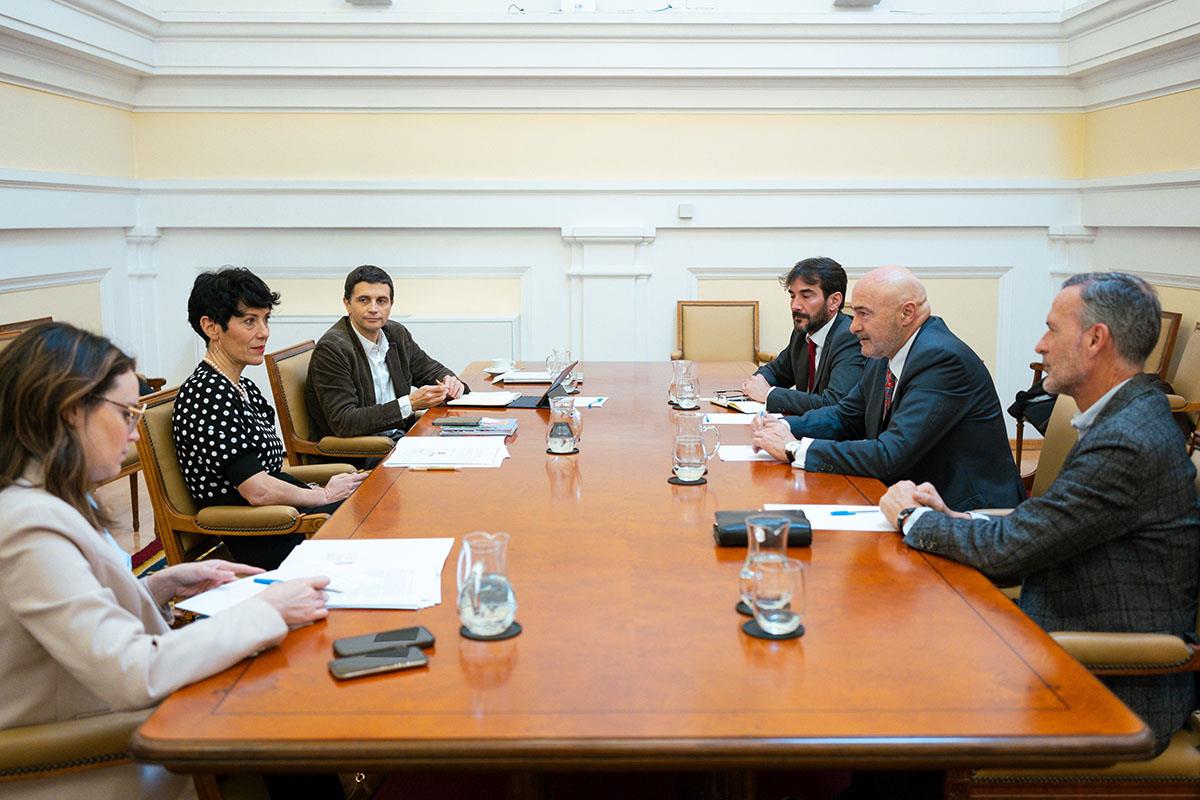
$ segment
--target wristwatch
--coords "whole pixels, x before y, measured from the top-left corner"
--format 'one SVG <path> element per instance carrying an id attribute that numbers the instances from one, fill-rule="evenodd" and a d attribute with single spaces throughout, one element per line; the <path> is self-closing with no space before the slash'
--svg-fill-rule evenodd
<path id="1" fill-rule="evenodd" d="M 903 531 L 903 526 L 908 517 L 912 515 L 917 509 L 917 507 L 907 507 L 898 512 L 896 523 L 897 530 Z"/>

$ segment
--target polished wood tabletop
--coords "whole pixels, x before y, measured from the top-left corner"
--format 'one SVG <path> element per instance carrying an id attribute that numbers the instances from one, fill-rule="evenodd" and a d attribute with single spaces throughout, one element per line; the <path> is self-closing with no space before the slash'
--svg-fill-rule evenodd
<path id="1" fill-rule="evenodd" d="M 873 480 L 804 472 L 779 463 L 711 462 L 706 486 L 670 486 L 674 413 L 665 403 L 671 368 L 667 363 L 586 363 L 583 394 L 611 396 L 605 407 L 584 409 L 580 452 L 573 456 L 546 455 L 546 410 L 508 410 L 521 421 L 503 467 L 438 473 L 379 467 L 319 532 L 320 538 L 457 537 L 474 530 L 509 532 L 508 566 L 519 604 L 520 637 L 492 643 L 460 638 L 455 599 L 456 543 L 443 571 L 442 604 L 419 611 L 332 611 L 327 621 L 292 632 L 283 644 L 171 696 L 134 739 L 138 756 L 181 770 L 460 767 L 717 769 L 827 765 L 908 766 L 1094 764 L 1150 754 L 1151 735 L 1141 722 L 975 570 L 907 548 L 895 533 L 817 532 L 811 547 L 791 551 L 807 566 L 807 632 L 800 640 L 764 641 L 745 636 L 734 608 L 743 549 L 714 547 L 711 524 L 716 510 L 755 509 L 768 502 L 875 503 L 885 487 Z M 334 638 L 418 624 L 437 635 L 429 667 L 338 682 L 326 671 Z M 702 394 L 739 386 L 751 365 L 700 364 Z M 431 417 L 473 411 L 434 409 L 408 435 L 434 435 Z M 723 442 L 749 443 L 749 428 L 721 426 Z M 483 383 L 478 363 L 463 376 L 478 389 Z"/>

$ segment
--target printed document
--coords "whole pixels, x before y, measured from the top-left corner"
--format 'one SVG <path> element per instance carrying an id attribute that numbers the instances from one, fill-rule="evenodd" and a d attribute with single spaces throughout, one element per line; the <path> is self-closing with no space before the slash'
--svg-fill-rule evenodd
<path id="1" fill-rule="evenodd" d="M 498 391 L 496 392 L 471 392 L 446 402 L 446 406 L 491 407 L 505 407 L 522 395 L 517 392 L 510 392 Z"/>
<path id="2" fill-rule="evenodd" d="M 727 445 L 723 444 L 718 447 L 718 455 L 722 461 L 757 461 L 776 462 L 775 458 L 765 451 L 760 451 L 756 453 L 751 445 Z"/>
<path id="3" fill-rule="evenodd" d="M 395 447 L 382 464 L 386 467 L 423 467 L 497 468 L 509 454 L 502 437 L 462 437 L 406 436 L 398 441 Z"/>
<path id="4" fill-rule="evenodd" d="M 804 512 L 813 530 L 895 532 L 895 528 L 889 524 L 877 506 L 813 504 L 794 505 L 784 504 L 763 504 L 763 510 L 767 511 L 800 509 Z"/>

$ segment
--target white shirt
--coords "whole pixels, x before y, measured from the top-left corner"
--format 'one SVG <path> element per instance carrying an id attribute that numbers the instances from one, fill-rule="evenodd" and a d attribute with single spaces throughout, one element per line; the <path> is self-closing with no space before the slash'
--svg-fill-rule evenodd
<path id="1" fill-rule="evenodd" d="M 914 341 L 921 328 L 919 326 L 892 357 L 888 361 L 888 367 L 894 376 L 895 384 L 898 386 L 902 372 Z M 786 447 L 787 452 L 793 455 L 792 464 L 794 468 L 803 469 L 808 448 L 814 440 L 808 437 L 804 437 L 797 441 L 789 443 Z M 917 514 L 915 511 L 911 519 Z"/>
<path id="2" fill-rule="evenodd" d="M 390 347 L 389 339 L 380 330 L 377 343 L 367 340 L 351 323 L 352 328 L 364 351 L 371 371 L 376 403 L 382 405 L 395 400 L 404 419 L 413 415 L 413 411 L 408 394 L 397 398 L 390 373 L 387 366 L 386 357 Z"/>
<path id="3" fill-rule="evenodd" d="M 805 341 L 811 341 L 816 345 L 814 361 L 814 368 L 818 367 L 820 363 L 821 354 L 825 345 L 826 340 L 836 319 L 836 313 L 819 329 L 815 333 L 811 333 L 806 336 Z M 779 387 L 771 387 L 767 393 L 767 397 L 769 397 L 770 392 Z"/>
<path id="4" fill-rule="evenodd" d="M 1127 378 L 1114 386 L 1085 411 L 1078 413 L 1072 417 L 1071 424 L 1077 431 L 1080 437 L 1084 435 L 1112 398 L 1131 378 Z"/>

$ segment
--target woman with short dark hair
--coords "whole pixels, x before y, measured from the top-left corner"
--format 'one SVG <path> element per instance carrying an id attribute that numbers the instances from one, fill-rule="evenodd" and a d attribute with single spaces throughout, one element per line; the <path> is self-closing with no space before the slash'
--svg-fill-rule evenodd
<path id="1" fill-rule="evenodd" d="M 306 513 L 331 513 L 366 476 L 358 472 L 334 475 L 324 487 L 310 486 L 282 471 L 285 449 L 275 429 L 275 412 L 253 381 L 241 375 L 245 367 L 263 363 L 272 309 L 280 300 L 258 276 L 243 268 L 226 268 L 197 276 L 188 303 L 189 323 L 206 344 L 205 357 L 179 389 L 173 415 L 173 433 L 183 478 L 197 505 L 288 505 Z M 273 570 L 305 536 L 297 533 L 265 536 L 227 537 L 224 543 L 237 560 Z"/>
<path id="2" fill-rule="evenodd" d="M 171 598 L 186 597 L 261 570 L 220 560 L 175 565 L 139 580 L 131 573 L 130 558 L 107 533 L 108 516 L 92 495 L 95 486 L 117 476 L 130 445 L 137 440 L 137 424 L 142 414 L 133 360 L 105 339 L 60 322 L 31 327 L 0 353 L 0 571 L 5 589 L 0 594 L 0 671 L 5 689 L 0 705 L 0 729 L 48 723 L 152 706 L 180 687 L 215 674 L 251 654 L 281 641 L 290 627 L 326 617 L 324 578 L 301 579 L 275 584 L 210 621 L 171 630 Z M 5 785 L 4 798 L 189 796 L 191 781 L 147 765 L 125 764 Z"/>

